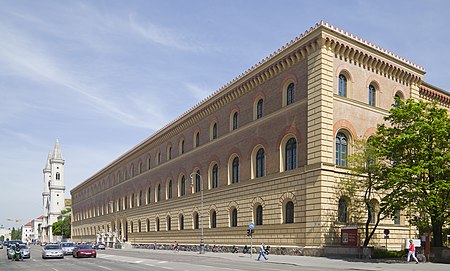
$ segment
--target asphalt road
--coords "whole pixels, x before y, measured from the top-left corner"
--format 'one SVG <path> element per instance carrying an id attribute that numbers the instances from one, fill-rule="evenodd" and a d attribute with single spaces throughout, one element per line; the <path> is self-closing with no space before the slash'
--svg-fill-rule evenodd
<path id="1" fill-rule="evenodd" d="M 450 270 L 450 265 L 429 263 L 416 265 L 412 263 L 396 262 L 368 262 L 338 259 L 332 259 L 321 257 L 312 257 L 269 255 L 269 261 L 256 261 L 256 254 L 251 259 L 249 255 L 225 253 L 208 253 L 204 255 L 188 252 L 182 252 L 143 250 L 136 249 L 124 250 L 107 249 L 106 251 L 98 251 L 97 258 L 73 258 L 70 254 L 63 259 L 41 259 L 41 247 L 31 246 L 32 259 L 16 262 L 7 259 L 5 249 L 0 250 L 0 271 L 95 271 L 99 270 L 124 271 L 146 271 L 150 270 L 161 271 L 173 270 L 180 271 L 242 271 L 246 270 L 253 271 L 288 271 L 292 270 L 321 271 L 365 270 L 372 271 L 412 271 L 416 270 L 421 271 L 446 271 Z"/>

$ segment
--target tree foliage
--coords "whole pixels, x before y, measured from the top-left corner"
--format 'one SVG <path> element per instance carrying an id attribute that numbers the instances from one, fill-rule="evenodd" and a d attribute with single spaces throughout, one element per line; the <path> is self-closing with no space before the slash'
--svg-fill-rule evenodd
<path id="1" fill-rule="evenodd" d="M 389 124 L 378 125 L 376 134 L 369 143 L 376 151 L 380 166 L 380 183 L 376 187 L 390 192 L 382 199 L 381 205 L 392 212 L 396 210 L 405 210 L 411 223 L 423 230 L 430 226 L 433 233 L 434 246 L 442 246 L 442 228 L 450 219 L 450 119 L 446 110 L 426 102 L 409 99 L 406 103 L 396 99 L 398 105 L 390 110 L 390 114 L 385 119 Z"/>
<path id="2" fill-rule="evenodd" d="M 70 215 L 61 220 L 56 222 L 52 224 L 52 234 L 55 235 L 63 236 L 63 238 L 70 238 L 71 236 L 71 217 Z"/>
<path id="3" fill-rule="evenodd" d="M 16 229 L 13 227 L 11 231 L 11 240 L 21 240 L 22 238 L 22 227 L 21 227 L 17 229 Z"/>
<path id="4" fill-rule="evenodd" d="M 349 212 L 352 214 L 350 218 L 349 224 L 353 224 L 360 225 L 361 221 L 364 221 L 364 239 L 363 246 L 368 246 L 370 241 L 374 234 L 381 220 L 390 214 L 389 210 L 389 206 L 380 206 L 374 203 L 381 201 L 384 195 L 384 190 L 377 187 L 380 182 L 380 166 L 379 161 L 376 156 L 377 154 L 375 147 L 369 144 L 364 139 L 354 140 L 353 147 L 353 154 L 348 157 L 348 163 L 351 170 L 348 178 L 342 179 L 339 186 L 342 193 L 350 199 Z"/>

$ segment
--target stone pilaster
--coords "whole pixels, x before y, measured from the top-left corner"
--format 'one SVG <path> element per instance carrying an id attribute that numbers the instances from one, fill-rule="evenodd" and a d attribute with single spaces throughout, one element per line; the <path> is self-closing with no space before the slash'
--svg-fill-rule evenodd
<path id="1" fill-rule="evenodd" d="M 306 191 L 306 224 L 305 235 L 306 247 L 320 247 L 323 243 L 325 233 L 327 229 L 327 211 L 331 194 L 329 188 L 330 178 L 324 168 L 333 164 L 333 60 L 334 56 L 331 50 L 319 42 L 316 50 L 311 52 L 308 56 L 308 106 L 307 127 L 308 131 L 307 146 L 307 166 Z"/>

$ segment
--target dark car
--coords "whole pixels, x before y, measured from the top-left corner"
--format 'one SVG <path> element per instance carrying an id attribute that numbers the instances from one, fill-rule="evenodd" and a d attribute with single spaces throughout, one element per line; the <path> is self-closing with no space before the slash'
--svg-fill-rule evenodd
<path id="1" fill-rule="evenodd" d="M 101 250 L 105 250 L 106 248 L 105 244 L 101 243 L 97 243 L 95 246 L 95 249 Z"/>
<path id="2" fill-rule="evenodd" d="M 80 257 L 91 257 L 96 258 L 96 250 L 90 245 L 85 244 L 81 244 L 76 247 L 75 248 L 73 251 L 73 257 L 79 258 Z"/>

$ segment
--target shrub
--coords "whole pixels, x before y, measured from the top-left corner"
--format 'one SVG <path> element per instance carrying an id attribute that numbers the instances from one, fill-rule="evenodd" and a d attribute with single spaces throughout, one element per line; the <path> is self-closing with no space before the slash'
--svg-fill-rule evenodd
<path id="1" fill-rule="evenodd" d="M 373 258 L 378 258 L 376 259 L 385 258 L 400 258 L 403 254 L 405 252 L 401 251 L 391 251 L 383 249 L 375 249 L 373 253 L 372 259 Z"/>

